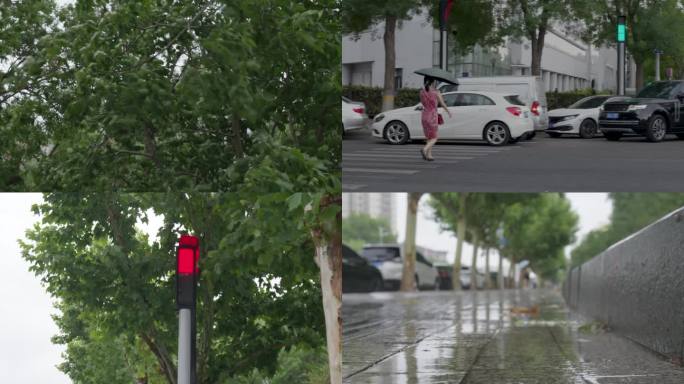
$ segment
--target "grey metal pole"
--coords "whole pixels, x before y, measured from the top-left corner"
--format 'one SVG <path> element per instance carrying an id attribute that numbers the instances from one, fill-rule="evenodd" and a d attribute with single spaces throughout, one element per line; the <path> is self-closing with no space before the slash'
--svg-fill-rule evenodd
<path id="1" fill-rule="evenodd" d="M 192 311 L 188 308 L 181 308 L 179 311 L 179 331 L 178 354 L 178 371 L 177 384 L 191 384 L 191 349 L 192 343 L 191 339 L 192 317 Z"/>
<path id="2" fill-rule="evenodd" d="M 619 42 L 618 45 L 618 95 L 625 95 L 625 42 Z"/>
<path id="3" fill-rule="evenodd" d="M 446 70 L 448 70 L 448 65 L 447 44 L 447 33 L 446 29 L 442 30 L 441 31 L 441 54 L 442 56 L 440 61 L 441 65 L 441 69 Z"/>
<path id="4" fill-rule="evenodd" d="M 655 81 L 660 81 L 660 59 L 661 51 L 657 50 L 656 49 L 655 72 Z"/>

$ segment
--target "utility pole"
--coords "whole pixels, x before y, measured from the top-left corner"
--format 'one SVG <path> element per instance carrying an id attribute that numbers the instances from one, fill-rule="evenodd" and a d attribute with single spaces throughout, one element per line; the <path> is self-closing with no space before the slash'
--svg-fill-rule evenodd
<path id="1" fill-rule="evenodd" d="M 453 4 L 453 0 L 440 0 L 440 68 L 444 70 L 448 70 L 448 62 L 447 27 L 446 27 L 451 8 Z"/>
<path id="2" fill-rule="evenodd" d="M 618 95 L 623 96 L 625 93 L 625 48 L 626 34 L 627 34 L 625 22 L 626 22 L 626 17 L 621 14 L 618 18 L 617 32 L 618 54 Z"/>
<path id="3" fill-rule="evenodd" d="M 177 384 L 196 384 L 196 347 L 195 343 L 196 335 L 195 313 L 196 305 L 196 288 L 199 275 L 199 269 L 198 265 L 200 255 L 199 240 L 196 236 L 181 235 L 177 249 L 176 279 L 177 299 L 177 305 L 179 312 L 178 365 Z"/>

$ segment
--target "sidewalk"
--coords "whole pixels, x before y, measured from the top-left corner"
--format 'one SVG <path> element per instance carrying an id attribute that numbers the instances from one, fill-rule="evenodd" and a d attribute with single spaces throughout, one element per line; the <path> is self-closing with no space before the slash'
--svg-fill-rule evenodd
<path id="1" fill-rule="evenodd" d="M 604 331 L 578 331 L 579 326 L 587 322 L 569 313 L 559 293 L 548 290 L 506 290 L 508 291 L 389 293 L 361 294 L 344 294 L 343 299 L 343 375 L 346 383 L 523 383 L 527 384 L 542 383 L 612 384 L 617 383 L 684 383 L 684 369 L 676 367 L 631 341 Z M 523 310 L 539 305 L 538 313 L 512 315 L 511 307 Z"/>

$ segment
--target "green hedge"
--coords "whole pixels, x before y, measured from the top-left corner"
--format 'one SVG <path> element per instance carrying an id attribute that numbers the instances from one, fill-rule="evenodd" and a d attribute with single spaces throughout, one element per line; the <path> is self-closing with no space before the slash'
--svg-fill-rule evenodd
<path id="1" fill-rule="evenodd" d="M 367 112 L 371 117 L 380 112 L 382 108 L 382 93 L 383 89 L 379 87 L 353 86 L 343 86 L 343 95 L 354 101 L 361 101 L 365 103 Z M 547 103 L 549 110 L 566 107 L 580 99 L 596 93 L 589 89 L 582 89 L 570 92 L 550 92 L 546 93 Z M 407 88 L 402 88 L 398 92 L 395 98 L 395 108 L 400 108 L 416 105 L 419 101 L 419 89 Z"/>

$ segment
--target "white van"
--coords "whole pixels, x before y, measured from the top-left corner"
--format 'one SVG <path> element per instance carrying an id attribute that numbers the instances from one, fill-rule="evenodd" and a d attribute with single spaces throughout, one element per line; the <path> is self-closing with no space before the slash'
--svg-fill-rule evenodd
<path id="1" fill-rule="evenodd" d="M 532 116 L 535 131 L 543 131 L 548 128 L 547 105 L 545 89 L 542 79 L 538 76 L 500 76 L 496 77 L 471 77 L 458 78 L 459 85 L 442 84 L 439 88 L 440 92 L 459 91 L 490 91 L 511 94 L 516 94 L 530 109 Z"/>

